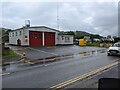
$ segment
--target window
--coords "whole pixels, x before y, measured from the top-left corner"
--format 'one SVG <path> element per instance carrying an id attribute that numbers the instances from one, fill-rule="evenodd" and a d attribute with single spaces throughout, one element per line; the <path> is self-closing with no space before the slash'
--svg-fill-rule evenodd
<path id="1" fill-rule="evenodd" d="M 14 36 L 14 31 L 12 34 L 13 38 Z"/>
<path id="2" fill-rule="evenodd" d="M 17 37 L 17 33 L 16 31 L 16 35 Z"/>
<path id="3" fill-rule="evenodd" d="M 65 37 L 65 42 L 70 42 L 70 38 L 69 37 Z"/>
<path id="4" fill-rule="evenodd" d="M 19 35 L 23 34 L 22 33 L 22 31 L 19 31 Z"/>
<path id="5" fill-rule="evenodd" d="M 120 47 L 120 44 L 118 43 L 117 43 L 112 46 L 116 47 Z"/>

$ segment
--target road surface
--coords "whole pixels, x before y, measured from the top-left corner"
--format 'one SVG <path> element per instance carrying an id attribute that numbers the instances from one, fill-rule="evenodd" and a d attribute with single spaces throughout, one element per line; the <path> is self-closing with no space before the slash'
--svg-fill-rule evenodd
<path id="1" fill-rule="evenodd" d="M 34 67 L 30 69 L 18 72 L 12 73 L 8 75 L 4 75 L 3 78 L 3 88 L 48 88 L 65 81 L 73 78 L 83 74 L 99 68 L 105 66 L 114 62 L 117 61 L 118 58 L 120 58 L 119 56 L 108 56 L 107 57 L 106 52 L 102 53 L 100 53 L 92 55 L 85 56 L 81 57 L 80 55 L 76 55 L 76 56 L 67 60 L 63 60 L 56 62 L 51 63 L 46 65 L 47 66 L 42 65 L 44 66 L 38 65 L 35 69 Z"/>
<path id="2" fill-rule="evenodd" d="M 73 84 L 72 84 L 67 87 L 66 87 L 63 89 L 61 90 L 67 90 L 69 88 L 85 88 L 83 89 L 87 88 L 87 89 L 91 88 L 95 88 L 95 90 L 97 90 L 98 87 L 99 89 L 99 80 L 102 78 L 118 78 L 116 79 L 120 78 L 119 74 L 120 72 L 120 70 L 117 68 L 120 68 L 120 64 L 118 65 L 117 65 L 109 69 L 99 73 L 100 74 L 95 75 L 91 76 L 93 77 L 87 78 L 83 80 L 78 81 Z"/>

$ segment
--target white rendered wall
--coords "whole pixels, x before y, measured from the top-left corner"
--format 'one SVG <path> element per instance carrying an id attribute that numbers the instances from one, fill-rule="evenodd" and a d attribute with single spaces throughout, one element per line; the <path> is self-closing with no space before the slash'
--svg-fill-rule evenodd
<path id="1" fill-rule="evenodd" d="M 23 30 L 17 30 L 15 31 L 13 31 L 9 32 L 9 44 L 12 44 L 17 45 L 17 40 L 20 39 L 21 40 L 21 44 L 22 44 L 23 36 L 22 32 L 23 34 Z M 19 35 L 19 31 L 21 31 L 21 35 Z M 17 36 L 16 37 L 16 33 L 17 31 Z M 13 35 L 14 32 L 14 37 Z"/>
<path id="2" fill-rule="evenodd" d="M 50 29 L 44 28 L 25 28 L 17 30 L 10 32 L 9 33 L 9 44 L 12 44 L 17 45 L 17 40 L 20 39 L 21 40 L 21 44 L 22 46 L 26 46 L 29 45 L 29 35 L 29 31 L 34 31 L 47 32 L 55 32 L 55 45 L 58 44 L 58 32 Z M 27 36 L 28 38 L 26 39 L 28 39 L 27 43 L 25 40 L 25 36 Z M 20 35 L 19 36 L 19 32 L 20 30 L 22 34 Z M 16 31 L 18 35 L 17 36 L 15 35 L 16 33 Z M 12 33 L 14 33 L 14 36 L 12 36 Z"/>
<path id="3" fill-rule="evenodd" d="M 67 44 L 73 44 L 73 36 L 71 35 L 58 35 L 59 40 L 58 38 L 58 44 L 64 45 Z M 70 40 L 66 42 L 65 37 L 68 37 L 69 39 Z M 63 38 L 63 39 L 62 40 L 62 38 Z"/>
<path id="4" fill-rule="evenodd" d="M 23 35 L 22 46 L 28 46 L 29 44 L 29 30 L 25 29 L 23 29 Z M 25 36 L 27 36 L 27 41 L 26 43 Z"/>

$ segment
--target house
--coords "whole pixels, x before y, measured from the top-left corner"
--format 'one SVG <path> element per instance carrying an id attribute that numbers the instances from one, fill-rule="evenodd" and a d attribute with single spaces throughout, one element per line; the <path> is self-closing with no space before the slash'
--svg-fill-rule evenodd
<path id="1" fill-rule="evenodd" d="M 86 43 L 88 43 L 92 42 L 91 38 L 89 37 L 91 36 L 84 36 L 84 39 L 86 39 Z"/>
<path id="2" fill-rule="evenodd" d="M 59 34 L 59 31 L 55 29 L 44 26 L 36 26 L 32 27 L 30 26 L 26 26 L 15 30 L 13 30 L 10 32 L 9 33 L 9 44 L 17 45 L 26 46 L 54 46 L 60 44 L 60 45 L 63 44 L 74 44 L 72 43 L 74 42 L 68 43 L 69 41 L 69 39 L 72 41 L 73 41 L 73 38 L 71 38 L 71 39 L 69 38 L 67 37 L 71 37 L 70 35 L 66 36 L 57 35 Z M 64 42 L 61 40 L 65 40 Z M 66 40 L 68 39 L 68 41 Z"/>

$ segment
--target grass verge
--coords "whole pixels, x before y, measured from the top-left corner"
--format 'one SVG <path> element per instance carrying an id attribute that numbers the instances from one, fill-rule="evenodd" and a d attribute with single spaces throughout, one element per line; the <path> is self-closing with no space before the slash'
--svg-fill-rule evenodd
<path id="1" fill-rule="evenodd" d="M 99 47 L 100 45 L 100 43 L 94 43 L 96 42 L 92 43 L 87 43 L 86 46 L 95 46 Z"/>
<path id="2" fill-rule="evenodd" d="M 3 55 L 0 55 L 0 58 L 5 59 L 13 57 L 15 57 L 20 56 L 12 50 L 11 49 L 8 51 L 9 52 Z"/>

